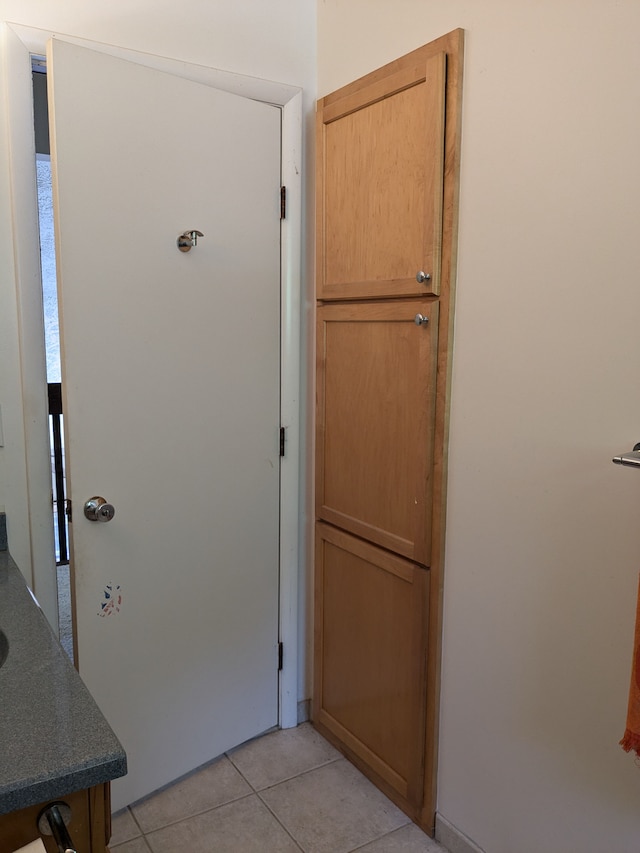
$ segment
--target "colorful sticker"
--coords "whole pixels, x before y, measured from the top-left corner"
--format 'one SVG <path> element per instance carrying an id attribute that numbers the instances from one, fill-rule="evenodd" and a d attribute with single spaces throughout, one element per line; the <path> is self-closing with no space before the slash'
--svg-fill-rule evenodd
<path id="1" fill-rule="evenodd" d="M 119 612 L 122 601 L 121 589 L 120 585 L 116 585 L 114 590 L 113 584 L 107 584 L 104 589 L 104 601 L 101 602 L 101 611 L 97 614 L 102 617 L 109 616 Z"/>

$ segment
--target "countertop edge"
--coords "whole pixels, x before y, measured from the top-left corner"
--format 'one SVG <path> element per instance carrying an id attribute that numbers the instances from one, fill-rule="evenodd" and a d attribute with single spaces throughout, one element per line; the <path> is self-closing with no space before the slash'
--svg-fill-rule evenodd
<path id="1" fill-rule="evenodd" d="M 111 762 L 103 764 L 96 767 L 78 771 L 63 777 L 36 782 L 24 788 L 12 790 L 0 794 L 0 816 L 51 800 L 58 799 L 81 790 L 88 789 L 125 775 L 127 771 L 126 764 L 126 759 L 115 759 Z"/>

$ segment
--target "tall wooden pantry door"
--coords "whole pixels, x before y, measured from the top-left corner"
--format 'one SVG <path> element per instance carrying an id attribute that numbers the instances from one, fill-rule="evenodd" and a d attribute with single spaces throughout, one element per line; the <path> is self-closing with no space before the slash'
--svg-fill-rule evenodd
<path id="1" fill-rule="evenodd" d="M 447 436 L 460 127 L 460 92 L 463 33 L 459 29 L 319 100 L 317 112 L 317 348 L 315 642 L 314 724 L 427 832 L 434 830 L 438 692 Z"/>

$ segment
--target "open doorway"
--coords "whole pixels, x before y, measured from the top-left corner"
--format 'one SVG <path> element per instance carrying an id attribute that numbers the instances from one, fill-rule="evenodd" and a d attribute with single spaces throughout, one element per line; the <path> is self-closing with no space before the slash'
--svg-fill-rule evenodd
<path id="1" fill-rule="evenodd" d="M 65 487 L 64 450 L 59 323 L 58 314 L 55 245 L 47 101 L 46 80 L 46 64 L 43 57 L 34 56 L 32 60 L 36 160 L 41 276 L 43 292 L 44 328 L 49 409 L 49 425 L 52 485 L 52 504 L 54 529 L 60 640 L 68 655 L 73 661 L 73 638 L 71 612 L 67 505 Z"/>

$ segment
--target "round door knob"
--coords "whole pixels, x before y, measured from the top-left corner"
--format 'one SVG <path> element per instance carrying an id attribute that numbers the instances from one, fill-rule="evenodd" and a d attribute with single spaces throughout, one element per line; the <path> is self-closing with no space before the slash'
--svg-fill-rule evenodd
<path id="1" fill-rule="evenodd" d="M 423 315 L 419 313 L 415 315 L 414 321 L 417 326 L 426 325 L 427 325 L 429 321 L 428 317 Z"/>
<path id="2" fill-rule="evenodd" d="M 416 281 L 419 283 L 428 283 L 431 279 L 431 275 L 422 271 L 418 271 L 416 275 Z"/>
<path id="3" fill-rule="evenodd" d="M 106 501 L 103 497 L 95 496 L 84 503 L 84 514 L 87 519 L 91 521 L 107 522 L 113 519 L 115 512 L 114 506 Z"/>

